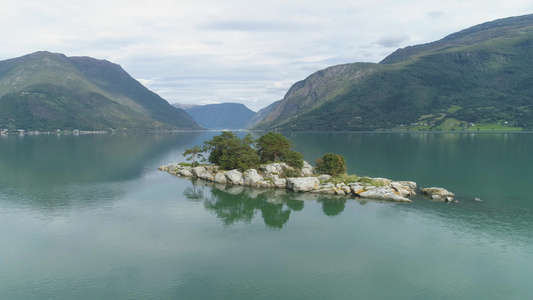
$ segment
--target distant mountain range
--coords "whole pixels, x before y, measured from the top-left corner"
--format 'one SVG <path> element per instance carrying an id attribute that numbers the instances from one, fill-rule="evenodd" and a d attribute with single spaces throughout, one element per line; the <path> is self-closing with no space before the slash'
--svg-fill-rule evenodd
<path id="1" fill-rule="evenodd" d="M 384 129 L 422 125 L 435 129 L 442 128 L 446 125 L 479 123 L 506 124 L 524 128 L 531 128 L 533 124 L 533 14 L 497 20 L 479 25 L 450 35 L 436 42 L 399 49 L 379 63 L 357 63 L 334 66 L 315 73 L 293 85 L 280 103 L 257 124 L 252 128 L 269 130 L 336 131 L 353 131 Z"/>
<path id="2" fill-rule="evenodd" d="M 439 41 L 399 49 L 378 63 L 356 63 L 334 66 L 317 72 L 294 84 L 282 99 L 255 113 L 241 104 L 231 103 L 182 107 L 178 104 L 172 106 L 127 74 L 118 64 L 86 57 L 73 57 L 47 52 L 38 52 L 18 58 L 0 61 L 0 128 L 38 130 L 70 129 L 91 130 L 126 129 L 157 130 L 234 129 L 246 129 L 312 131 L 355 131 L 423 127 L 438 130 L 482 124 L 500 124 L 531 129 L 533 125 L 533 14 L 502 19 L 475 26 L 447 36 Z"/>
<path id="3" fill-rule="evenodd" d="M 168 102 L 146 88 L 127 73 L 118 65 L 107 61 L 86 57 L 67 57 L 62 54 L 52 53 L 43 51 L 12 59 L 0 61 L 0 128 L 35 130 L 73 129 L 90 130 L 126 129 L 131 130 L 195 130 L 202 129 L 185 111 L 172 107 Z"/>
<path id="4" fill-rule="evenodd" d="M 237 103 L 227 103 L 203 105 L 178 104 L 171 104 L 178 108 L 182 108 L 202 127 L 210 129 L 243 129 L 247 128 L 250 121 L 256 114 L 255 112 L 247 108 L 245 105 Z"/>

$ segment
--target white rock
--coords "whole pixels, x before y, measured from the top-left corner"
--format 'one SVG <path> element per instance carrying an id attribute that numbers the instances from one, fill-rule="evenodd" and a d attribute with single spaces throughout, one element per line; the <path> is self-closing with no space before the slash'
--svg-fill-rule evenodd
<path id="1" fill-rule="evenodd" d="M 260 182 L 264 180 L 264 178 L 260 175 L 258 173 L 256 169 L 248 169 L 250 170 L 246 170 L 242 175 L 243 181 L 243 185 L 247 185 L 250 186 L 255 185 Z"/>
<path id="2" fill-rule="evenodd" d="M 209 173 L 205 167 L 201 166 L 197 167 L 196 167 L 189 169 L 189 171 L 192 175 L 193 176 L 204 179 L 210 179 L 213 177 L 211 173 Z M 180 169 L 180 174 L 182 174 L 181 171 Z M 185 174 L 188 172 L 184 172 Z M 184 175 L 182 176 L 186 176 L 188 175 Z"/>
<path id="3" fill-rule="evenodd" d="M 287 178 L 287 188 L 296 192 L 303 192 L 310 191 L 314 190 L 318 188 L 320 184 L 318 178 L 314 177 L 305 177 L 303 178 Z"/>
<path id="4" fill-rule="evenodd" d="M 404 186 L 408 186 L 410 189 L 415 190 L 417 189 L 417 183 L 413 181 L 398 181 L 396 182 Z"/>
<path id="5" fill-rule="evenodd" d="M 441 196 L 437 194 L 432 195 L 430 196 L 432 200 L 439 201 L 444 201 L 444 198 Z"/>
<path id="6" fill-rule="evenodd" d="M 323 174 L 318 176 L 319 181 L 324 182 L 326 182 L 331 180 L 334 178 L 330 175 L 326 174 Z"/>
<path id="7" fill-rule="evenodd" d="M 416 195 L 416 191 L 415 193 L 416 186 L 416 182 L 415 185 L 414 183 L 415 189 L 413 189 L 412 186 L 414 186 L 410 183 L 395 182 L 391 182 L 390 185 L 399 195 L 406 197 Z"/>
<path id="8" fill-rule="evenodd" d="M 279 178 L 279 176 L 275 175 L 274 179 L 273 177 L 272 179 L 275 187 L 278 188 L 286 188 L 287 186 L 287 180 L 284 178 Z"/>
<path id="9" fill-rule="evenodd" d="M 345 195 L 345 193 L 342 189 L 338 188 L 335 189 L 335 194 L 340 195 Z"/>
<path id="10" fill-rule="evenodd" d="M 191 173 L 190 169 L 180 169 L 179 174 L 186 177 L 191 177 L 195 176 Z"/>
<path id="11" fill-rule="evenodd" d="M 217 172 L 214 178 L 214 181 L 218 183 L 224 184 L 227 183 L 227 179 L 225 175 L 224 174 L 219 172 L 218 174 Z"/>
<path id="12" fill-rule="evenodd" d="M 437 187 L 432 187 L 428 188 L 421 188 L 421 193 L 429 196 L 438 195 L 444 198 L 449 196 L 450 197 L 456 196 L 454 194 L 450 192 L 443 188 Z"/>
<path id="13" fill-rule="evenodd" d="M 351 188 L 348 186 L 345 185 L 341 187 L 341 188 L 345 194 L 351 194 L 352 192 Z"/>
<path id="14" fill-rule="evenodd" d="M 267 178 L 272 179 L 272 176 L 282 174 L 286 168 L 290 168 L 289 167 L 286 163 L 271 163 L 273 164 L 269 164 L 260 166 L 260 169 L 263 173 L 266 179 Z"/>
<path id="15" fill-rule="evenodd" d="M 200 167 L 195 167 L 191 169 L 191 173 L 195 176 L 199 177 L 199 175 L 204 173 L 207 172 L 206 168 L 202 166 L 198 166 Z"/>
<path id="16" fill-rule="evenodd" d="M 389 187 L 380 187 L 360 193 L 359 192 L 359 196 L 363 198 L 373 199 L 384 200 L 388 200 L 402 202 L 411 202 L 411 200 L 405 197 L 395 194 L 393 189 Z"/>
<path id="17" fill-rule="evenodd" d="M 234 170 L 226 171 L 223 174 L 226 176 L 227 182 L 232 184 L 237 185 L 241 184 L 242 178 L 242 173 L 235 169 Z"/>
<path id="18" fill-rule="evenodd" d="M 322 189 L 334 189 L 335 187 L 336 186 L 332 183 L 330 182 L 326 182 L 328 183 L 321 184 L 319 188 Z"/>
<path id="19" fill-rule="evenodd" d="M 255 184 L 256 187 L 265 188 L 271 188 L 275 187 L 274 183 L 270 182 L 272 181 L 268 181 L 262 180 L 264 181 L 260 181 Z"/>
<path id="20" fill-rule="evenodd" d="M 314 175 L 313 174 L 313 168 L 310 164 L 305 161 L 304 161 L 302 166 L 301 171 L 302 176 L 306 177 Z"/>

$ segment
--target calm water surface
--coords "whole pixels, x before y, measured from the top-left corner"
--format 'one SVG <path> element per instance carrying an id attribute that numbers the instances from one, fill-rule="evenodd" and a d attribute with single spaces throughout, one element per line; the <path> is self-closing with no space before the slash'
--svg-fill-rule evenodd
<path id="1" fill-rule="evenodd" d="M 218 186 L 172 176 L 156 170 L 159 165 L 185 160 L 181 154 L 185 148 L 197 145 L 217 134 L 203 133 L 60 136 L 0 136 L 0 299 L 529 299 L 533 293 L 533 202 L 530 190 L 533 180 L 533 133 L 494 134 L 291 133 L 286 135 L 310 163 L 327 151 L 346 156 L 350 174 L 414 181 L 420 186 L 442 186 L 458 194 L 459 205 L 436 203 L 419 196 L 410 204 L 387 203 L 277 191 Z M 473 201 L 476 196 L 484 202 Z"/>

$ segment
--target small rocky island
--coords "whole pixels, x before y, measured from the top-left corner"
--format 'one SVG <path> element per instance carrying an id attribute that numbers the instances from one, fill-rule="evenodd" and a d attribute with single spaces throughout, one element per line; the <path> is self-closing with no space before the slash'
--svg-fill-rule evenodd
<path id="1" fill-rule="evenodd" d="M 416 195 L 417 185 L 414 181 L 395 181 L 384 178 L 376 178 L 362 177 L 347 174 L 346 162 L 343 156 L 333 153 L 327 153 L 317 159 L 315 168 L 303 159 L 303 155 L 297 151 L 291 150 L 293 144 L 279 133 L 270 132 L 256 139 L 249 134 L 241 139 L 234 133 L 225 131 L 220 135 L 204 143 L 204 147 L 196 146 L 185 150 L 183 154 L 188 160 L 192 160 L 192 164 L 174 163 L 159 167 L 159 170 L 164 171 L 177 176 L 194 177 L 220 184 L 261 188 L 274 188 L 285 189 L 297 192 L 338 195 L 350 195 L 367 199 L 386 200 L 400 202 L 412 202 L 408 197 Z M 427 188 L 421 190 L 422 194 L 436 201 L 456 202 L 453 198 L 454 194 L 442 188 Z M 212 164 L 200 165 L 196 160 L 204 157 L 203 153 L 209 153 L 208 161 Z"/>
<path id="2" fill-rule="evenodd" d="M 333 176 L 324 174 L 320 175 L 309 163 L 305 162 L 300 170 L 285 163 L 273 163 L 261 165 L 258 169 L 249 169 L 243 172 L 236 170 L 222 170 L 217 166 L 210 165 L 193 167 L 175 163 L 159 167 L 158 169 L 177 176 L 198 178 L 220 184 L 238 185 L 259 188 L 274 188 L 287 189 L 292 191 L 335 195 L 350 195 L 361 198 L 393 201 L 400 202 L 412 202 L 408 197 L 416 195 L 417 185 L 414 181 L 395 181 L 384 178 L 376 178 L 348 176 L 353 182 L 339 182 Z M 421 193 L 436 201 L 454 202 L 454 194 L 442 188 L 421 188 Z M 295 171 L 299 173 L 297 177 L 283 177 L 286 173 L 294 174 Z"/>

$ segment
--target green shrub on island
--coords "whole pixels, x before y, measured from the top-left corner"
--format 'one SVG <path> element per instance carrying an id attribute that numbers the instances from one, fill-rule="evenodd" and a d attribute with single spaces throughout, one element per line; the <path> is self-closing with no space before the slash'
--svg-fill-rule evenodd
<path id="1" fill-rule="evenodd" d="M 300 177 L 300 172 L 297 170 L 288 168 L 284 170 L 283 174 L 281 174 L 281 178 L 289 178 Z"/>
<path id="2" fill-rule="evenodd" d="M 292 150 L 284 157 L 283 162 L 284 162 L 291 166 L 299 168 L 302 168 L 304 160 L 303 159 L 303 155 L 299 152 Z"/>
<path id="3" fill-rule="evenodd" d="M 333 178 L 330 182 L 334 184 L 344 183 L 347 184 L 356 182 L 360 182 L 361 178 L 356 175 L 349 175 L 345 173 L 343 174 L 341 174 L 334 177 Z"/>
<path id="4" fill-rule="evenodd" d="M 339 175 L 346 174 L 347 169 L 346 164 L 345 158 L 341 155 L 333 153 L 325 153 L 322 157 L 317 159 L 315 165 L 316 163 L 316 170 L 324 174 L 328 174 L 335 177 Z"/>
<path id="5" fill-rule="evenodd" d="M 376 180 L 368 177 L 359 177 L 356 182 L 359 182 L 365 184 L 363 185 L 378 187 L 384 186 L 385 184 L 384 182 L 380 180 Z"/>

